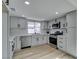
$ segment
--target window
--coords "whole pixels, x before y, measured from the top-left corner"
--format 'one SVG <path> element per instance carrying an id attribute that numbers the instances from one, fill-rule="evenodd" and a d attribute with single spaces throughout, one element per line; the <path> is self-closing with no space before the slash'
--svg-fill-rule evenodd
<path id="1" fill-rule="evenodd" d="M 41 31 L 40 30 L 40 26 L 41 26 L 39 22 L 28 22 L 28 33 L 40 33 Z"/>

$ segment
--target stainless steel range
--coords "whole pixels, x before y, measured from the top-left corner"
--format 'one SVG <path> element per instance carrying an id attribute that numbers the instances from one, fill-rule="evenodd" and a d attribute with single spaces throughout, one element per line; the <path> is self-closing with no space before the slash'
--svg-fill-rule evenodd
<path id="1" fill-rule="evenodd" d="M 63 35 L 63 31 L 59 32 L 61 31 L 56 31 L 55 33 L 51 34 L 50 33 L 49 39 L 49 43 L 56 45 L 57 45 L 57 36 L 59 35 Z"/>

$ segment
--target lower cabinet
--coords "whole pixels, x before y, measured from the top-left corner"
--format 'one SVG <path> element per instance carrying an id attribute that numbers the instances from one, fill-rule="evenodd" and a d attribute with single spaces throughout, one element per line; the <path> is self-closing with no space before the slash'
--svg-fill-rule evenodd
<path id="1" fill-rule="evenodd" d="M 76 35 L 75 32 L 73 30 L 71 33 L 70 31 L 67 33 L 70 33 L 66 35 L 68 36 L 64 35 L 60 36 L 62 35 L 58 36 L 57 43 L 57 45 L 58 49 L 59 49 L 75 57 L 77 57 L 76 54 L 77 56 L 76 49 L 76 38 L 75 40 Z M 72 33 L 73 32 L 74 32 L 74 34 Z"/>
<path id="2" fill-rule="evenodd" d="M 68 28 L 67 32 L 68 31 L 67 39 L 68 37 L 67 42 L 67 52 L 72 55 L 76 57 L 77 57 L 77 32 L 76 28 Z"/>
<path id="3" fill-rule="evenodd" d="M 59 37 L 58 35 L 57 43 L 57 47 L 61 50 L 65 51 L 66 53 L 67 45 L 67 37 L 62 35 L 60 35 Z"/>
<path id="4" fill-rule="evenodd" d="M 40 45 L 48 43 L 48 37 L 46 36 L 32 36 L 32 44 L 30 45 L 35 46 Z"/>
<path id="5" fill-rule="evenodd" d="M 38 44 L 39 38 L 35 37 L 37 36 L 32 36 L 31 42 L 31 46 L 36 46 Z"/>
<path id="6" fill-rule="evenodd" d="M 21 38 L 21 47 L 22 47 L 35 46 L 40 45 L 48 43 L 48 36 L 42 35 L 44 36 L 40 35 L 35 35 L 31 36 L 21 36 L 20 40 Z"/>
<path id="7" fill-rule="evenodd" d="M 15 47 L 14 45 L 14 51 L 17 51 L 21 49 L 21 41 L 19 36 L 16 36 L 14 39 L 14 43 Z"/>

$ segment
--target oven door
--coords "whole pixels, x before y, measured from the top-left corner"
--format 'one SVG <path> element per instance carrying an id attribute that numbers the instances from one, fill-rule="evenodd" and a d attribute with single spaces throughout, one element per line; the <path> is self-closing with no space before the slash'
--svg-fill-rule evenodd
<path id="1" fill-rule="evenodd" d="M 49 37 L 49 43 L 51 43 L 55 45 L 57 45 L 57 38 L 51 37 Z"/>

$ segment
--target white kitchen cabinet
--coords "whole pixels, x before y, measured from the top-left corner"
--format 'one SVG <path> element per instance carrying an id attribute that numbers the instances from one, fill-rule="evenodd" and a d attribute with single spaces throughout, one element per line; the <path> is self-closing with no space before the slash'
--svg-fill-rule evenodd
<path id="1" fill-rule="evenodd" d="M 32 46 L 35 46 L 43 44 L 42 39 L 42 37 L 38 35 L 34 36 L 32 36 Z"/>
<path id="2" fill-rule="evenodd" d="M 15 51 L 17 51 L 21 49 L 21 43 L 20 36 L 16 36 L 14 41 L 15 45 Z"/>
<path id="3" fill-rule="evenodd" d="M 43 40 L 42 36 L 38 36 L 39 42 L 38 40 L 38 45 L 42 45 L 43 44 Z"/>
<path id="4" fill-rule="evenodd" d="M 47 44 L 48 42 L 48 36 L 46 35 L 41 36 L 39 38 L 39 43 L 40 41 L 39 45 L 42 44 Z"/>
<path id="5" fill-rule="evenodd" d="M 43 44 L 45 44 L 49 43 L 49 37 L 47 35 L 42 37 L 44 38 L 41 40 L 43 40 Z"/>
<path id="6" fill-rule="evenodd" d="M 11 28 L 17 28 L 18 21 L 16 17 L 10 17 L 11 19 Z"/>
<path id="7" fill-rule="evenodd" d="M 48 28 L 47 23 L 48 22 L 44 21 L 42 22 L 41 23 L 41 29 L 47 29 Z"/>
<path id="8" fill-rule="evenodd" d="M 77 22 L 77 12 L 76 11 L 68 14 L 67 15 L 66 17 L 67 21 L 67 27 L 76 27 L 77 25 L 76 26 Z"/>
<path id="9" fill-rule="evenodd" d="M 60 22 L 60 28 L 66 28 L 66 21 L 67 23 L 66 18 L 65 16 L 63 17 L 62 17 L 58 19 Z"/>
<path id="10" fill-rule="evenodd" d="M 11 30 L 11 35 L 22 35 L 27 34 L 27 30 L 26 27 L 27 29 L 26 24 L 24 18 L 12 16 L 10 17 L 11 21 L 11 26 L 10 24 L 11 29 L 10 32 Z"/>
<path id="11" fill-rule="evenodd" d="M 62 50 L 66 52 L 67 46 L 67 37 L 65 35 L 61 35 L 56 38 L 58 38 L 57 41 L 57 47 Z"/>
<path id="12" fill-rule="evenodd" d="M 47 29 L 47 22 L 44 22 L 44 29 Z"/>
<path id="13" fill-rule="evenodd" d="M 67 15 L 66 20 L 67 18 L 67 53 L 68 53 L 76 57 L 77 57 L 77 51 L 76 53 L 77 49 L 76 50 L 77 46 L 76 43 L 77 45 L 77 24 L 76 26 L 77 22 L 77 13 L 78 12 L 74 11 L 68 14 Z"/>
<path id="14" fill-rule="evenodd" d="M 25 28 L 25 22 L 24 18 L 12 16 L 10 17 L 11 19 L 11 28 Z"/>
<path id="15" fill-rule="evenodd" d="M 48 36 L 44 36 L 39 35 L 35 36 L 32 36 L 32 46 L 35 46 L 44 44 L 48 43 Z"/>
<path id="16" fill-rule="evenodd" d="M 35 37 L 37 36 L 32 36 L 32 40 L 31 45 L 34 46 L 38 45 L 39 38 Z"/>
<path id="17" fill-rule="evenodd" d="M 77 51 L 76 53 L 77 49 L 76 50 L 77 46 L 77 34 L 76 30 L 77 32 L 76 28 L 68 28 L 67 31 L 68 31 L 67 38 L 67 52 L 72 55 L 76 57 L 77 55 Z"/>
<path id="18" fill-rule="evenodd" d="M 52 29 L 52 25 L 54 22 L 53 21 L 49 21 L 48 24 L 48 29 Z"/>

